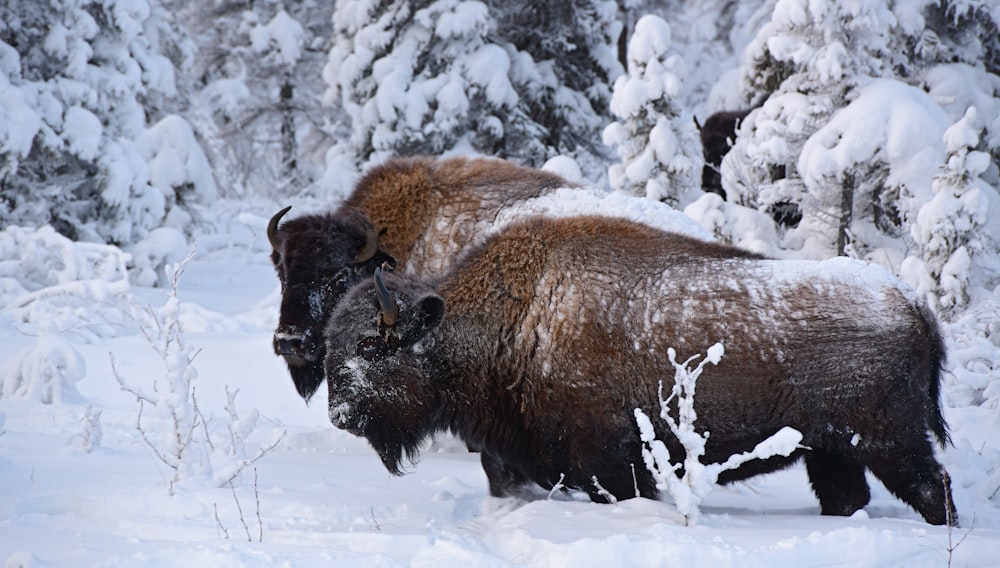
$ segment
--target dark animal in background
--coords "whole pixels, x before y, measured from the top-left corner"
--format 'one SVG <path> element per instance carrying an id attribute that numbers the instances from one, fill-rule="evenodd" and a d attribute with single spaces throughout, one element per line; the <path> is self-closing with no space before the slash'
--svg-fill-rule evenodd
<path id="1" fill-rule="evenodd" d="M 324 345 L 321 332 L 334 306 L 347 289 L 363 279 L 370 279 L 376 267 L 388 262 L 403 272 L 420 276 L 442 271 L 466 248 L 482 241 L 492 229 L 499 212 L 559 188 L 575 186 L 558 175 L 520 166 L 501 160 L 482 158 L 435 159 L 420 157 L 389 160 L 364 175 L 347 201 L 332 213 L 303 215 L 280 223 L 289 208 L 281 209 L 270 221 L 266 232 L 273 249 L 271 257 L 282 286 L 279 322 L 272 341 L 275 352 L 284 358 L 298 393 L 308 401 L 322 383 Z"/>
<path id="2" fill-rule="evenodd" d="M 753 109 L 732 111 L 720 111 L 708 117 L 703 125 L 695 121 L 699 131 L 703 149 L 704 163 L 702 177 L 702 191 L 719 194 L 724 200 L 728 197 L 722 184 L 721 165 L 724 157 L 734 145 L 737 131 L 745 118 Z M 767 212 L 778 225 L 785 227 L 795 227 L 801 221 L 802 215 L 800 207 L 794 202 L 784 200 L 769 206 Z M 786 178 L 783 166 L 774 170 L 772 174 L 774 180 Z"/>
<path id="3" fill-rule="evenodd" d="M 720 111 L 708 117 L 703 124 L 697 124 L 703 149 L 704 162 L 702 178 L 702 187 L 704 191 L 715 193 L 726 199 L 726 193 L 722 186 L 720 168 L 723 158 L 732 147 L 736 137 L 736 133 L 742 121 L 752 109 L 732 111 Z"/>
<path id="4" fill-rule="evenodd" d="M 535 218 L 505 228 L 437 278 L 417 279 L 387 272 L 353 288 L 337 307 L 326 330 L 329 413 L 332 424 L 367 439 L 390 472 L 399 474 L 406 458 L 413 461 L 424 438 L 448 429 L 479 450 L 492 495 L 509 495 L 528 483 L 586 491 L 593 500 L 605 500 L 596 483 L 619 499 L 657 494 L 653 477 L 644 467 L 634 408 L 656 417 L 659 411 L 658 383 L 675 375 L 666 352 L 673 346 L 682 360 L 721 341 L 726 355 L 701 375 L 695 399 L 699 431 L 709 431 L 705 463 L 718 462 L 754 446 L 787 425 L 801 431 L 803 447 L 790 456 L 751 461 L 719 478 L 725 483 L 782 468 L 803 457 L 823 514 L 850 515 L 869 502 L 866 468 L 931 524 L 955 519 L 947 474 L 935 458 L 931 435 L 942 445 L 949 439 L 938 401 L 943 345 L 934 318 L 914 296 L 883 269 L 844 259 L 821 262 L 775 261 L 729 246 L 701 241 L 622 220 L 583 216 L 560 219 Z M 674 458 L 684 451 L 662 420 L 653 420 Z"/>

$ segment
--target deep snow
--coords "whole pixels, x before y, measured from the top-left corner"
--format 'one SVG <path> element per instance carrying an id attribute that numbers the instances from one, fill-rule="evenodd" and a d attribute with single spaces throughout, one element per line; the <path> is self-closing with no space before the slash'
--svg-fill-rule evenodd
<path id="1" fill-rule="evenodd" d="M 1000 554 L 1000 497 L 996 495 L 1000 423 L 995 406 L 956 404 L 945 409 L 957 444 L 942 455 L 952 474 L 962 528 L 931 527 L 873 480 L 873 502 L 852 518 L 821 517 L 802 467 L 717 489 L 703 502 L 698 526 L 687 527 L 668 497 L 657 501 L 635 499 L 608 506 L 539 490 L 526 502 L 491 498 L 477 457 L 451 438 L 439 439 L 405 477 L 390 477 L 366 442 L 329 425 L 323 387 L 308 407 L 296 394 L 282 362 L 271 351 L 270 338 L 276 319 L 279 291 L 261 234 L 272 204 L 222 213 L 232 221 L 196 241 L 197 252 L 180 279 L 178 293 L 184 341 L 194 350 L 196 397 L 207 424 L 194 433 L 197 446 L 210 434 L 217 442 L 227 436 L 226 388 L 240 390 L 234 401 L 245 433 L 245 453 L 250 456 L 280 437 L 279 445 L 245 470 L 231 486 L 217 487 L 210 473 L 190 473 L 170 488 L 171 470 L 158 460 L 136 430 L 139 409 L 134 396 L 120 390 L 110 363 L 127 382 L 148 391 L 166 381 L 167 369 L 131 319 L 121 316 L 120 305 L 164 306 L 169 290 L 133 285 L 120 294 L 64 285 L 52 298 L 38 292 L 61 284 L 10 269 L 10 249 L 3 249 L 0 373 L 6 393 L 0 401 L 0 558 L 9 566 L 457 566 L 897 566 L 947 566 L 967 566 L 995 566 Z M 16 364 L 25 360 L 26 350 L 37 354 L 35 366 L 22 366 L 21 380 L 36 380 L 35 389 L 12 394 Z M 149 435 L 170 430 L 159 411 L 146 406 L 142 420 Z M 47 380 L 56 401 L 45 405 L 38 387 L 45 368 L 54 374 Z M 215 457 L 208 466 L 217 474 L 230 464 Z M 36 297 L 31 313 L 16 298 Z M 976 356 L 996 356 L 983 345 Z M 955 401 L 961 393 L 949 391 L 944 399 Z M 113 269 L 101 277 L 115 282 Z M 57 240 L 49 234 L 38 247 Z"/>

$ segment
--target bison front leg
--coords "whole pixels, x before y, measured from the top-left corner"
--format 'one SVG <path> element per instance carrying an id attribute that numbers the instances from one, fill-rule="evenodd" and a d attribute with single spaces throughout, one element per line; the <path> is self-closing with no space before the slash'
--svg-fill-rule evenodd
<path id="1" fill-rule="evenodd" d="M 925 449 L 901 448 L 888 452 L 878 460 L 869 464 L 870 471 L 884 484 L 886 488 L 919 513 L 927 523 L 937 525 L 949 524 L 953 526 L 958 526 L 957 513 L 951 496 L 950 479 L 945 469 L 936 461 L 928 441 Z"/>
<path id="2" fill-rule="evenodd" d="M 864 467 L 841 456 L 820 450 L 813 450 L 806 455 L 805 460 L 808 475 L 814 491 L 820 502 L 821 514 L 830 515 L 849 516 L 866 505 L 870 499 L 870 491 L 866 480 Z"/>
<path id="3" fill-rule="evenodd" d="M 490 494 L 495 497 L 506 497 L 518 495 L 518 490 L 526 484 L 528 480 L 518 473 L 507 467 L 501 459 L 490 452 L 485 450 L 481 452 L 481 463 L 488 480 Z"/>

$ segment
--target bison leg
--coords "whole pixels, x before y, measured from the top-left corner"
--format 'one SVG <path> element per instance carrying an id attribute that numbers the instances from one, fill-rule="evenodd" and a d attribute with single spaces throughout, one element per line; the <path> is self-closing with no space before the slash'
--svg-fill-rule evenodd
<path id="1" fill-rule="evenodd" d="M 865 478 L 864 467 L 841 456 L 820 450 L 813 450 L 806 455 L 805 460 L 808 475 L 814 491 L 820 502 L 822 515 L 850 516 L 870 501 L 870 491 Z"/>
<path id="2" fill-rule="evenodd" d="M 481 463 L 488 480 L 490 494 L 495 497 L 505 497 L 515 495 L 518 489 L 527 483 L 528 480 L 518 473 L 507 467 L 501 459 L 487 451 L 481 451 Z"/>
<path id="3" fill-rule="evenodd" d="M 919 451 L 911 449 L 895 451 L 869 464 L 869 469 L 891 492 L 914 509 L 930 524 L 938 525 L 949 524 L 957 527 L 957 515 L 951 495 L 949 475 L 935 459 L 928 442 L 927 448 Z"/>

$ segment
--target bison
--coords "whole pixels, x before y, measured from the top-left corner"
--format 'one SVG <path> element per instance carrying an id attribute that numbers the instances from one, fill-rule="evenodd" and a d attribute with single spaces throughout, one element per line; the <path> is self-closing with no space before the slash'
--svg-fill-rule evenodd
<path id="1" fill-rule="evenodd" d="M 883 269 L 847 259 L 823 261 L 783 261 L 618 219 L 583 216 L 560 219 L 536 217 L 508 227 L 471 251 L 439 277 L 419 279 L 382 271 L 350 290 L 335 310 L 325 331 L 330 422 L 367 440 L 394 475 L 416 458 L 422 441 L 437 431 L 450 431 L 479 451 L 492 495 L 512 495 L 529 484 L 586 491 L 593 500 L 657 495 L 654 478 L 644 467 L 634 408 L 656 416 L 660 408 L 658 385 L 675 374 L 667 353 L 672 346 L 682 358 L 722 342 L 726 355 L 701 375 L 695 400 L 698 431 L 710 431 L 704 459 L 714 463 L 748 450 L 787 425 L 802 432 L 802 446 L 790 456 L 751 461 L 719 477 L 725 483 L 776 470 L 803 458 L 823 515 L 850 515 L 869 502 L 866 469 L 931 524 L 955 520 L 948 475 L 936 459 L 931 434 L 942 446 L 950 441 L 939 403 L 939 382 L 945 350 L 934 318 L 912 293 Z M 676 458 L 684 450 L 662 422 L 655 432 Z"/>
<path id="2" fill-rule="evenodd" d="M 702 189 L 706 192 L 712 192 L 726 198 L 726 193 L 722 185 L 722 179 L 719 169 L 724 157 L 732 147 L 742 120 L 750 113 L 752 109 L 733 111 L 720 111 L 709 116 L 703 125 L 695 121 L 702 142 L 704 161 L 702 180 Z"/>
<path id="3" fill-rule="evenodd" d="M 284 358 L 299 394 L 308 401 L 322 383 L 324 346 L 321 330 L 341 295 L 358 281 L 371 278 L 375 268 L 386 262 L 411 275 L 425 276 L 442 272 L 466 249 L 483 241 L 490 233 L 533 212 L 560 215 L 597 211 L 691 234 L 709 236 L 698 224 L 666 205 L 618 194 L 608 194 L 579 186 L 549 172 L 519 166 L 506 161 L 484 158 L 459 158 L 437 159 L 418 157 L 391 160 L 364 175 L 347 201 L 333 213 L 311 214 L 281 222 L 289 208 L 281 209 L 270 221 L 266 232 L 272 247 L 271 257 L 283 289 L 278 325 L 273 337 L 274 351 Z"/>
<path id="4" fill-rule="evenodd" d="M 279 321 L 273 337 L 273 348 L 285 361 L 298 392 L 307 402 L 323 382 L 323 351 L 322 328 L 343 292 L 363 279 L 370 279 L 376 267 L 386 262 L 417 276 L 442 271 L 464 248 L 481 241 L 505 211 L 559 188 L 576 186 L 555 174 L 519 166 L 506 161 L 483 158 L 461 158 L 437 159 L 417 157 L 390 160 L 364 174 L 345 203 L 332 213 L 306 215 L 280 223 L 290 206 L 273 215 L 266 230 L 272 249 L 271 258 L 282 286 Z"/>

